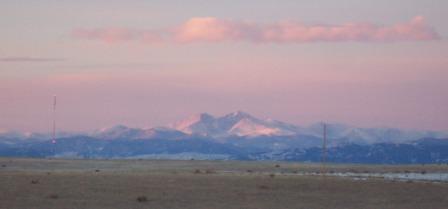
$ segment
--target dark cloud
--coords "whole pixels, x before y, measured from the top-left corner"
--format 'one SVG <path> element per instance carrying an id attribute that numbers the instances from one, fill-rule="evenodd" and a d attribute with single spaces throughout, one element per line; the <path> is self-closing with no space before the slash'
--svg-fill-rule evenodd
<path id="1" fill-rule="evenodd" d="M 30 57 L 23 56 L 19 57 L 0 57 L 0 62 L 55 62 L 64 61 L 64 59 L 60 58 L 52 58 L 34 57 Z"/>

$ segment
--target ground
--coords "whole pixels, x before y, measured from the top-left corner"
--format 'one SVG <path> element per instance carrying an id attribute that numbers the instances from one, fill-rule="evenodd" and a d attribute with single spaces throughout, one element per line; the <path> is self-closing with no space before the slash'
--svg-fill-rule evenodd
<path id="1" fill-rule="evenodd" d="M 365 180 L 337 177 L 297 175 L 297 173 L 318 171 L 335 172 L 345 171 L 358 172 L 446 172 L 448 167 L 435 165 L 399 166 L 335 165 L 328 165 L 324 168 L 317 164 L 264 162 L 210 161 L 167 161 L 145 160 L 88 160 L 20 159 L 0 158 L 0 209 L 72 209 L 76 208 L 89 209 L 113 208 L 118 209 L 148 208 L 155 209 L 190 209 L 283 209 L 288 208 L 301 209 L 419 209 L 423 208 L 442 209 L 448 205 L 448 184 L 412 181 L 391 181 L 378 178 Z"/>

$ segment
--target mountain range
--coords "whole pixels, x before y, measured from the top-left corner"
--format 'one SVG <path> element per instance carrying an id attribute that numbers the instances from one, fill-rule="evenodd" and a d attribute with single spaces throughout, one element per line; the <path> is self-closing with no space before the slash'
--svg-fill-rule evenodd
<path id="1" fill-rule="evenodd" d="M 260 119 L 242 111 L 238 111 L 218 117 L 205 113 L 197 114 L 165 127 L 143 128 L 133 128 L 122 125 L 96 130 L 90 133 L 57 133 L 57 143 L 52 145 L 49 134 L 11 132 L 5 131 L 0 133 L 0 156 L 44 157 L 123 158 L 219 159 L 318 161 L 321 151 L 323 129 L 321 124 L 315 124 L 305 127 L 270 119 Z M 337 162 L 398 163 L 432 163 L 448 162 L 448 136 L 447 132 L 404 130 L 389 128 L 359 128 L 341 124 L 327 124 L 327 131 L 329 150 L 329 160 Z M 408 157 L 402 157 L 413 154 L 420 156 Z"/>

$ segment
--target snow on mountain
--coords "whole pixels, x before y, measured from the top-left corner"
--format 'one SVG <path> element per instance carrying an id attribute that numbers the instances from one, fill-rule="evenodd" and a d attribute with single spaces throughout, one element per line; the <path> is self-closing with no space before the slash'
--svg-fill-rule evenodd
<path id="1" fill-rule="evenodd" d="M 283 124 L 268 120 L 262 120 L 254 117 L 247 113 L 241 111 L 237 111 L 220 117 L 216 117 L 205 113 L 198 114 L 176 123 L 172 126 L 177 130 L 181 131 L 187 134 L 191 134 L 203 136 L 218 137 L 216 138 L 231 136 L 251 136 L 274 135 L 279 136 L 296 134 L 295 132 L 290 130 L 295 126 L 288 124 Z"/>
<path id="2" fill-rule="evenodd" d="M 176 123 L 171 127 L 188 135 L 197 135 L 216 138 L 223 138 L 232 136 L 245 137 L 268 136 L 303 136 L 322 137 L 322 123 L 317 123 L 307 127 L 300 127 L 292 124 L 270 119 L 260 119 L 241 111 L 237 111 L 220 117 L 218 117 L 205 113 L 197 114 Z M 411 141 L 426 137 L 443 138 L 448 136 L 448 134 L 442 132 L 420 131 L 404 130 L 389 128 L 362 128 L 354 127 L 343 124 L 333 123 L 327 125 L 327 133 L 331 145 L 348 144 L 354 143 L 359 144 L 390 143 L 402 143 Z"/>
<path id="3" fill-rule="evenodd" d="M 114 139 L 123 138 L 123 139 L 127 138 L 131 138 L 133 139 L 143 135 L 144 133 L 143 129 L 130 128 L 126 126 L 122 125 L 116 125 L 116 126 L 105 128 L 95 131 L 92 135 L 92 137 L 104 139 Z"/>
<path id="4" fill-rule="evenodd" d="M 247 136 L 268 135 L 276 135 L 280 133 L 280 130 L 275 128 L 268 127 L 264 125 L 251 120 L 246 118 L 244 118 L 234 125 L 228 132 L 232 134 L 232 135 L 243 136 Z"/>
<path id="5" fill-rule="evenodd" d="M 307 127 L 300 127 L 292 124 L 270 119 L 260 119 L 241 111 L 237 111 L 232 113 L 218 117 L 205 113 L 197 114 L 180 121 L 168 127 L 144 128 L 132 128 L 122 125 L 101 129 L 89 134 L 81 133 L 71 133 L 59 132 L 56 134 L 57 138 L 63 138 L 82 135 L 100 139 L 112 140 L 117 139 L 185 139 L 199 136 L 200 138 L 215 139 L 223 142 L 234 139 L 257 139 L 259 143 L 262 137 L 266 141 L 279 140 L 286 140 L 288 143 L 307 139 L 314 140 L 322 138 L 322 123 L 317 123 Z M 359 144 L 366 145 L 378 143 L 411 143 L 417 139 L 426 138 L 448 138 L 447 132 L 405 130 L 389 128 L 362 128 L 354 127 L 342 124 L 331 123 L 327 125 L 327 134 L 330 146 L 337 146 L 347 144 Z M 51 133 L 27 133 L 4 130 L 0 130 L 0 142 L 5 143 L 14 143 L 23 141 L 28 139 L 37 140 L 47 140 L 51 138 Z"/>
<path id="6" fill-rule="evenodd" d="M 105 158 L 152 158 L 175 159 L 247 159 L 316 161 L 320 160 L 323 127 L 321 123 L 305 127 L 300 127 L 290 124 L 270 119 L 260 119 L 242 111 L 238 111 L 218 117 L 205 113 L 195 115 L 176 123 L 171 127 L 141 128 L 132 128 L 122 125 L 101 129 L 89 134 L 72 134 L 60 132 L 56 133 L 57 143 L 53 144 L 51 140 L 51 133 L 29 133 L 0 130 L 0 152 L 3 156 L 36 157 Z M 443 132 L 405 130 L 389 128 L 361 128 L 340 124 L 327 124 L 328 151 L 329 161 L 337 162 L 380 163 L 433 163 L 448 162 L 448 134 Z"/>
<path id="7" fill-rule="evenodd" d="M 220 134 L 219 132 L 221 131 L 216 123 L 216 118 L 213 116 L 209 114 L 205 113 L 202 113 L 191 116 L 184 120 L 182 120 L 173 124 L 172 127 L 177 130 L 190 135 L 192 134 L 204 136 L 216 135 Z"/>
<path id="8" fill-rule="evenodd" d="M 32 134 L 30 133 L 24 133 L 16 131 L 4 130 L 0 130 L 0 137 L 4 138 L 15 139 L 24 139 L 28 137 Z"/>
<path id="9" fill-rule="evenodd" d="M 146 129 L 132 128 L 122 125 L 118 125 L 113 127 L 105 128 L 101 129 L 94 132 L 91 136 L 95 138 L 111 140 L 114 139 L 145 139 L 160 138 L 177 139 L 186 136 L 184 133 L 173 129 L 163 127 L 159 127 Z"/>
<path id="10" fill-rule="evenodd" d="M 428 131 L 408 130 L 404 130 L 393 128 L 362 128 L 354 127 L 342 124 L 333 123 L 331 124 L 327 124 L 327 134 L 329 141 L 331 145 L 350 144 L 363 144 L 386 143 L 409 143 L 419 139 L 428 137 L 431 138 L 444 138 L 448 137 L 448 134 L 443 132 Z M 316 123 L 304 129 L 308 130 L 308 134 L 316 136 L 322 136 L 322 123 Z"/>
<path id="11" fill-rule="evenodd" d="M 144 129 L 144 134 L 139 138 L 144 139 L 150 139 L 154 138 L 163 139 L 182 139 L 182 138 L 187 136 L 186 134 L 180 131 L 173 129 L 165 127 L 158 127 L 154 128 Z"/>
<path id="12" fill-rule="evenodd" d="M 51 133 L 26 132 L 24 132 L 9 130 L 0 130 L 0 143 L 1 141 L 5 141 L 7 140 L 11 142 L 19 142 L 29 140 L 35 140 L 40 141 L 47 140 L 53 137 Z M 77 135 L 80 135 L 80 133 L 62 132 L 56 132 L 56 137 L 61 138 L 69 137 Z"/>
<path id="13" fill-rule="evenodd" d="M 256 118 L 249 114 L 242 111 L 237 111 L 223 116 L 217 119 L 219 124 L 222 129 L 229 130 L 233 128 L 237 123 L 243 120 L 244 120 L 257 124 L 261 124 L 264 122 L 263 121 L 257 118 Z"/>

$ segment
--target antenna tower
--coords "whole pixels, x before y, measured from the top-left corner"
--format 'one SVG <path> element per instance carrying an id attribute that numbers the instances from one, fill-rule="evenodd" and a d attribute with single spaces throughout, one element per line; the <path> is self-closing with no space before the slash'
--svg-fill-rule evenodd
<path id="1" fill-rule="evenodd" d="M 57 99 L 56 95 L 54 95 L 53 108 L 53 123 L 52 138 L 52 143 L 55 144 L 56 142 L 56 109 Z"/>

